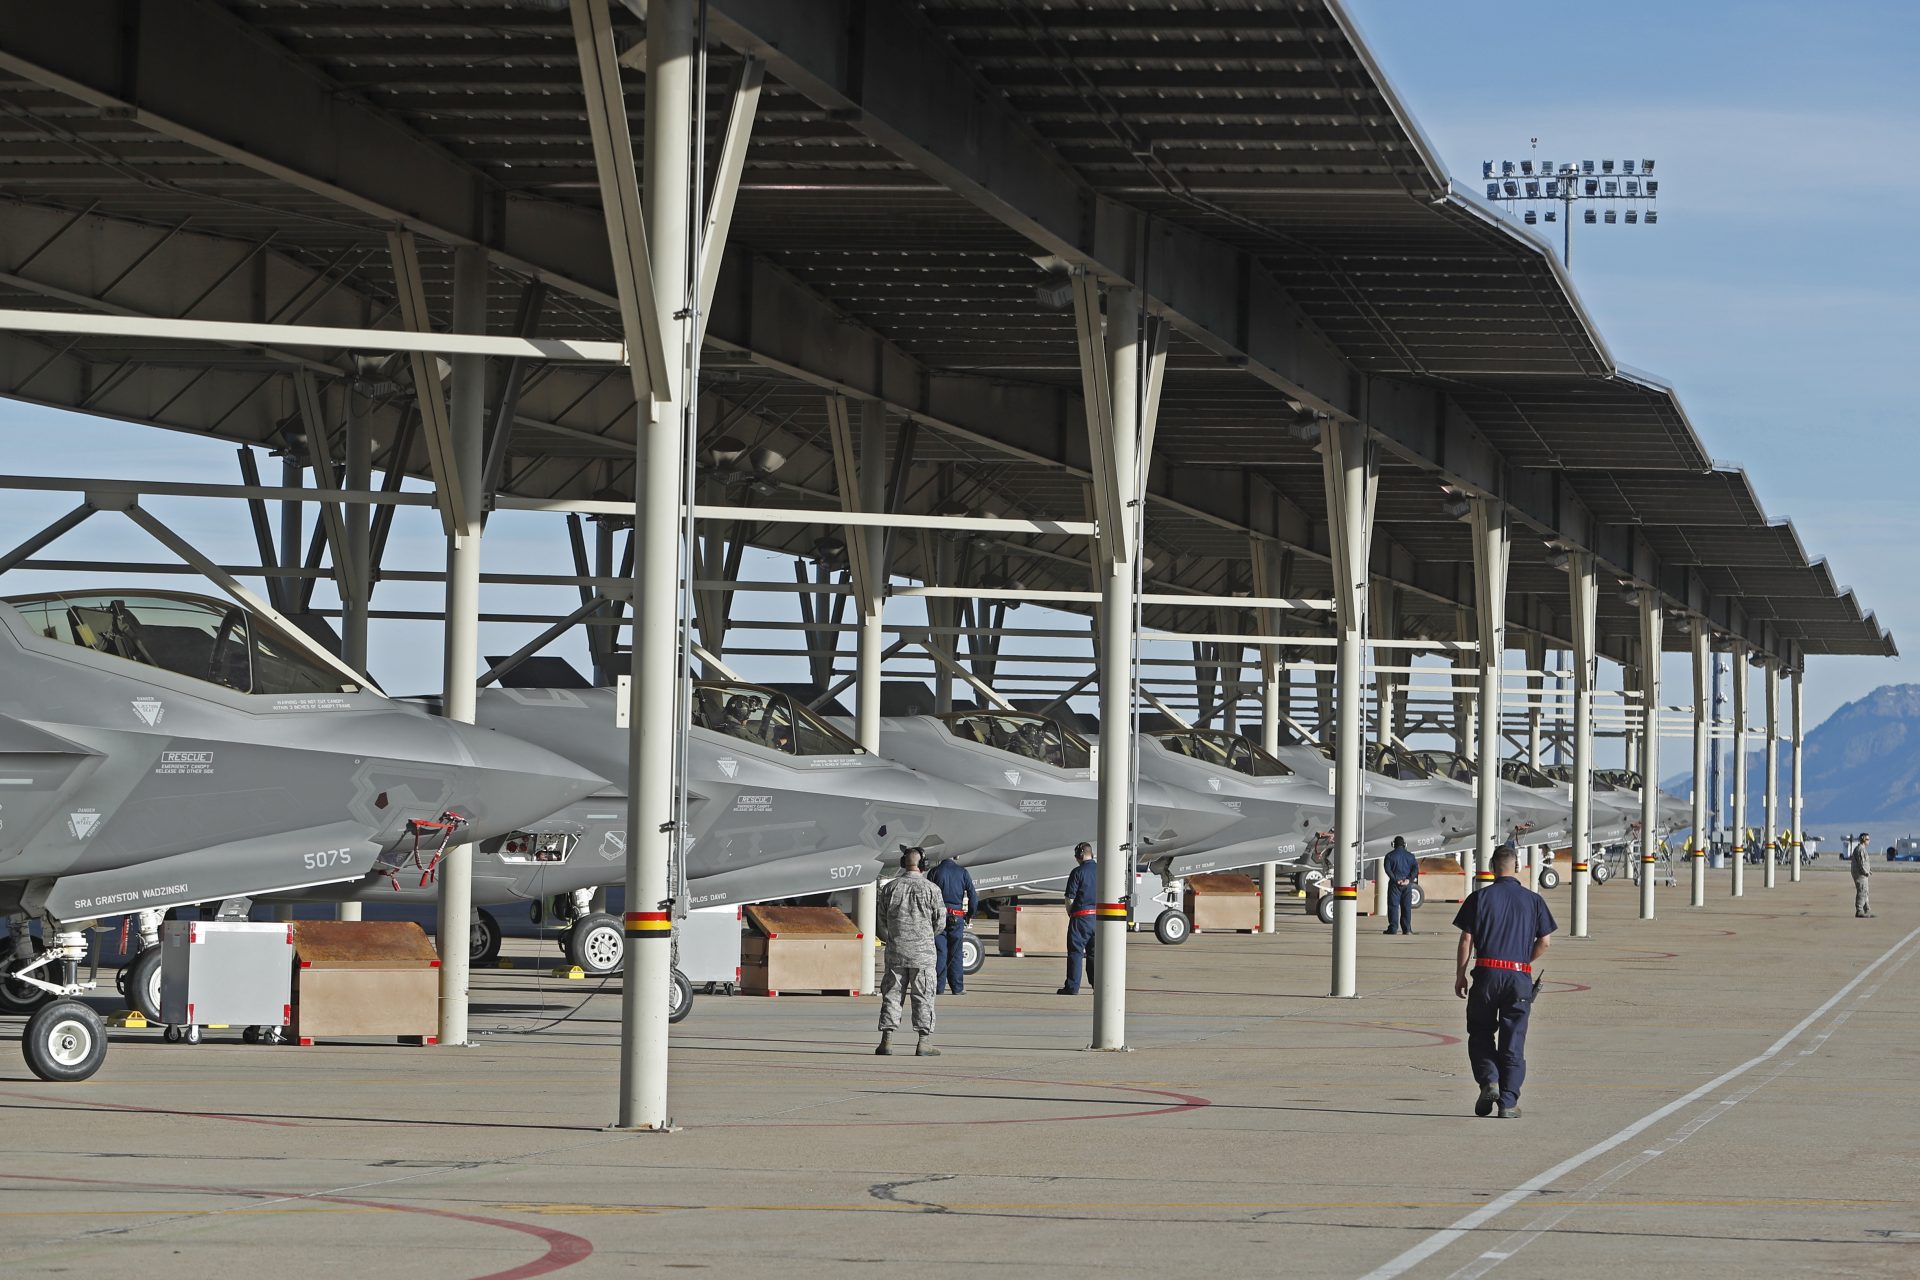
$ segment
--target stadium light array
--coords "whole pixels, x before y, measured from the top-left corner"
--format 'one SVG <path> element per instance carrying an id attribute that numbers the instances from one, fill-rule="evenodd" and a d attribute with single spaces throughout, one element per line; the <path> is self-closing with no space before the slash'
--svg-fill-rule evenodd
<path id="1" fill-rule="evenodd" d="M 1586 224 L 1658 225 L 1656 161 L 1650 158 L 1584 160 L 1558 163 L 1537 157 L 1538 138 L 1531 140 L 1537 153 L 1519 160 L 1483 161 L 1483 177 L 1487 199 L 1528 226 L 1559 223 L 1563 232 L 1563 262 L 1570 267 L 1571 237 L 1576 205 L 1595 201 L 1604 207 L 1604 216 L 1593 206 L 1582 207 L 1580 220 Z"/>

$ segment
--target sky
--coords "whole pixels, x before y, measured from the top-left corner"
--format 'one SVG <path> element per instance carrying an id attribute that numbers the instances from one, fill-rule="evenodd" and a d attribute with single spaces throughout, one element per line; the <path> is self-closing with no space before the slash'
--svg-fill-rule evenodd
<path id="1" fill-rule="evenodd" d="M 1532 136 L 1548 158 L 1657 157 L 1662 185 L 1658 226 L 1576 227 L 1573 278 L 1617 360 L 1673 384 L 1716 460 L 1748 469 L 1769 515 L 1793 518 L 1810 553 L 1823 556 L 1907 647 L 1920 646 L 1920 608 L 1910 590 L 1909 548 L 1920 544 L 1911 364 L 1920 348 L 1913 227 L 1920 219 L 1919 108 L 1910 69 L 1920 63 L 1920 5 L 1847 1 L 1815 6 L 1748 0 L 1520 4 L 1504 0 L 1348 0 L 1349 8 L 1413 115 L 1463 186 L 1476 191 L 1482 160 L 1525 157 Z M 0 401 L 0 441 L 11 473 L 239 482 L 232 446 Z M 439 689 L 438 627 L 428 622 L 375 621 L 372 634 L 374 675 L 396 694 Z M 562 521 L 508 512 L 490 524 L 484 557 L 488 571 L 566 572 L 571 565 Z M 223 562 L 256 560 L 243 511 L 202 501 L 151 499 L 147 505 Z M 1845 701 L 1907 677 L 1889 660 L 1813 658 L 1805 696 L 1809 727 Z M 169 558 L 119 515 L 99 515 L 43 555 L 132 561 Z M 435 569 L 445 553 L 430 513 L 400 513 L 388 564 Z M 10 545 L 74 504 L 72 495 L 6 494 L 3 543 Z M 487 610 L 565 613 L 577 600 L 568 589 L 488 588 Z M 382 585 L 377 608 L 437 609 L 438 586 Z M 511 652 L 534 627 L 484 624 L 482 655 Z M 15 572 L 3 584 L 11 592 L 81 583 L 86 578 Z M 1084 628 L 1085 623 L 1029 607 L 1018 624 Z M 1682 664 L 1668 663 L 1668 701 L 1686 701 L 1691 685 Z M 755 557 L 749 576 L 789 578 L 785 562 Z M 585 664 L 577 630 L 549 650 Z M 797 662 L 754 668 L 768 678 L 801 678 Z M 889 620 L 918 621 L 917 608 L 903 604 Z M 769 615 L 765 596 L 742 607 Z M 192 578 L 156 582 L 195 590 Z"/>
<path id="2" fill-rule="evenodd" d="M 1920 220 L 1920 96 L 1912 87 L 1920 55 L 1920 7 L 1907 0 L 1836 0 L 1816 5 L 1755 0 L 1606 0 L 1603 4 L 1499 0 L 1347 0 L 1347 6 L 1405 104 L 1461 186 L 1478 191 L 1482 160 L 1525 159 L 1536 136 L 1543 158 L 1655 157 L 1661 185 L 1657 226 L 1575 226 L 1572 278 L 1616 360 L 1672 384 L 1715 461 L 1746 469 L 1769 516 L 1792 518 L 1810 555 L 1824 556 L 1908 652 L 1920 645 L 1920 615 L 1909 549 L 1920 543 L 1920 437 L 1911 366 L 1920 347 L 1920 254 L 1913 231 Z M 1895 660 L 1812 657 L 1804 696 L 1809 725 L 1879 685 L 1915 678 Z M 1685 702 L 1691 677 L 1671 662 L 1666 683 Z"/>

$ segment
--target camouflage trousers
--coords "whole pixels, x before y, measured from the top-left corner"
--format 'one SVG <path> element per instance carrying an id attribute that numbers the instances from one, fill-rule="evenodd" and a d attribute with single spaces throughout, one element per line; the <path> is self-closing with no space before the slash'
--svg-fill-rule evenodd
<path id="1" fill-rule="evenodd" d="M 1864 914 L 1870 910 L 1869 903 L 1870 878 L 1865 876 L 1855 876 L 1853 881 L 1855 890 L 1855 908 L 1857 916 Z"/>
<path id="2" fill-rule="evenodd" d="M 924 965 L 899 963 L 890 960 L 886 963 L 880 986 L 881 1006 L 878 1027 L 883 1033 L 899 1029 L 903 1000 L 912 1000 L 912 1025 L 920 1035 L 930 1035 L 934 1027 L 934 966 L 930 963 Z"/>

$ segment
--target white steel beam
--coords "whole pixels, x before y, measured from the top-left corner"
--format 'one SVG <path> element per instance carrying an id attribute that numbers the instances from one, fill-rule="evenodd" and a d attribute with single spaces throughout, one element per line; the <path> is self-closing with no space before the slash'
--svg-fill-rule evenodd
<path id="1" fill-rule="evenodd" d="M 453 355 L 463 354 L 588 364 L 626 364 L 628 347 L 622 342 L 489 336 L 481 333 L 410 331 L 165 318 L 123 313 L 73 313 L 38 310 L 0 309 L 0 330 L 93 337 L 126 337 L 168 341 L 229 343 L 261 347 L 314 348 Z"/>
<path id="2" fill-rule="evenodd" d="M 1747 815 L 1748 780 L 1747 739 L 1747 708 L 1749 676 L 1747 645 L 1737 638 L 1732 644 L 1729 656 L 1729 665 L 1732 682 L 1732 708 L 1733 834 L 1731 849 L 1731 897 L 1744 897 L 1746 851 L 1748 846 Z"/>
<path id="3" fill-rule="evenodd" d="M 85 501 L 65 514 L 0 557 L 0 575 L 18 566 L 96 513 L 96 507 Z"/>
<path id="4" fill-rule="evenodd" d="M 1639 898 L 1640 918 L 1646 921 L 1655 918 L 1655 849 L 1659 770 L 1659 698 L 1664 612 L 1659 594 L 1644 589 L 1638 593 L 1641 629 L 1639 656 L 1643 723 L 1639 767 L 1641 773 L 1642 827 Z"/>
<path id="5" fill-rule="evenodd" d="M 1790 878 L 1795 884 L 1802 880 L 1804 829 L 1803 767 L 1805 752 L 1803 708 L 1804 665 L 1797 665 L 1791 673 L 1790 702 L 1790 722 L 1791 748 L 1789 817 L 1791 854 Z"/>
<path id="6" fill-rule="evenodd" d="M 1474 753 L 1477 772 L 1476 807 L 1476 845 L 1467 867 L 1477 869 L 1475 888 L 1493 881 L 1490 859 L 1500 840 L 1500 798 L 1499 684 L 1506 639 L 1506 600 L 1511 541 L 1506 505 L 1490 499 L 1473 499 L 1468 516 L 1472 532 L 1475 609 L 1479 680 L 1475 706 L 1478 738 Z"/>
<path id="7" fill-rule="evenodd" d="M 698 299 L 698 332 L 695 340 L 704 340 L 709 314 L 712 308 L 764 77 L 764 67 L 757 59 L 743 57 L 733 92 L 730 114 L 721 149 L 700 244 L 701 257 Z"/>
<path id="8" fill-rule="evenodd" d="M 455 458 L 445 395 L 434 354 L 424 351 L 410 352 L 411 370 L 417 398 L 421 428 L 436 489 L 444 532 L 451 538 L 467 527 L 469 495 L 464 491 Z M 403 324 L 411 331 L 426 333 L 431 327 L 414 239 L 410 231 L 396 230 L 388 233 L 389 254 Z"/>
<path id="9" fill-rule="evenodd" d="M 857 565 L 854 602 L 858 612 L 856 724 L 858 743 L 876 758 L 880 752 L 884 625 L 883 621 L 886 547 L 885 529 L 875 525 L 851 531 L 847 542 L 851 565 Z M 834 443 L 843 503 L 870 512 L 884 512 L 886 505 L 886 463 L 887 435 L 884 405 L 871 401 L 861 402 L 857 458 L 841 400 Z M 856 888 L 855 915 L 857 927 L 863 939 L 860 992 L 876 992 L 875 949 L 879 942 L 877 927 L 877 881 L 870 881 Z M 956 954 L 948 962 L 960 963 Z"/>
<path id="10" fill-rule="evenodd" d="M 605 0 L 571 0 L 570 9 L 605 226 L 623 333 L 634 354 L 629 364 L 636 399 L 642 403 L 675 399 L 680 353 L 670 362 L 663 334 L 667 326 L 663 317 L 676 308 L 663 308 L 657 293 L 647 209 L 659 217 L 663 209 L 652 190 L 646 193 L 647 210 L 643 208 L 610 16 Z M 699 178 L 690 171 L 673 175 L 678 195 Z M 652 75 L 655 52 L 649 39 L 647 99 L 656 98 Z M 670 296 L 679 296 L 671 264 L 663 263 Z M 651 150 L 646 158 L 650 176 L 657 171 Z M 649 142 L 656 135 L 648 119 Z"/>
<path id="11" fill-rule="evenodd" d="M 1712 725 L 1710 721 L 1711 635 L 1704 619 L 1694 618 L 1691 622 L 1693 696 L 1692 719 L 1693 749 L 1692 829 L 1688 843 L 1690 875 L 1690 906 L 1705 906 L 1708 778 Z"/>
<path id="12" fill-rule="evenodd" d="M 1763 678 L 1764 715 L 1766 726 L 1766 736 L 1763 752 L 1764 771 L 1763 809 L 1765 828 L 1761 843 L 1763 859 L 1763 888 L 1776 888 L 1779 839 L 1778 769 L 1780 667 L 1770 658 L 1764 663 Z"/>

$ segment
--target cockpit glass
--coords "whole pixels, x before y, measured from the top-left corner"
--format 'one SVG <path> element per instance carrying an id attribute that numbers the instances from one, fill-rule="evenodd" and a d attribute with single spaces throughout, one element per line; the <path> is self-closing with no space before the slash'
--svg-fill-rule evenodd
<path id="1" fill-rule="evenodd" d="M 699 682 L 694 689 L 693 725 L 789 754 L 805 756 L 862 754 L 862 748 L 783 692 L 743 683 Z"/>
<path id="2" fill-rule="evenodd" d="M 1455 752 L 1436 750 L 1424 750 L 1412 754 L 1428 774 L 1456 781 L 1470 783 L 1476 776 L 1475 768 L 1466 758 Z"/>
<path id="3" fill-rule="evenodd" d="M 1403 747 L 1396 745 L 1383 746 L 1377 743 L 1369 743 L 1365 749 L 1365 766 L 1368 771 L 1390 778 L 1401 780 L 1421 780 L 1431 775 L 1415 755 Z"/>
<path id="4" fill-rule="evenodd" d="M 1255 777 L 1288 776 L 1293 772 L 1285 765 L 1254 745 L 1244 735 L 1215 731 L 1189 729 L 1161 731 L 1153 735 L 1168 749 L 1210 765 Z"/>
<path id="5" fill-rule="evenodd" d="M 1596 778 L 1612 787 L 1636 791 L 1642 788 L 1642 777 L 1638 771 L 1620 769 L 1596 771 Z"/>
<path id="6" fill-rule="evenodd" d="M 278 626 L 233 604 L 188 594 L 150 593 L 141 595 L 64 593 L 8 599 L 39 635 L 246 693 L 272 695 L 351 692 L 361 687 L 318 661 Z"/>
<path id="7" fill-rule="evenodd" d="M 1551 787 L 1553 780 L 1544 772 L 1523 761 L 1515 760 L 1502 760 L 1500 767 L 1500 774 L 1503 781 L 1537 789 Z"/>
<path id="8" fill-rule="evenodd" d="M 955 713 L 944 717 L 954 736 L 1046 764 L 1069 769 L 1085 769 L 1091 767 L 1091 748 L 1083 738 L 1050 718 L 1027 713 L 998 711 Z"/>

